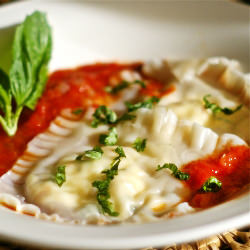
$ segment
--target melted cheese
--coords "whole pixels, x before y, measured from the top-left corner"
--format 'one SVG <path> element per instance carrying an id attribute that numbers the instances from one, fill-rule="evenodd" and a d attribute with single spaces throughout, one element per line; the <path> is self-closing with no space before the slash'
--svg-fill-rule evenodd
<path id="1" fill-rule="evenodd" d="M 166 212 L 185 199 L 189 196 L 189 191 L 185 189 L 184 184 L 175 178 L 166 170 L 162 170 L 162 173 L 156 171 L 157 164 L 162 164 L 166 162 L 177 162 L 179 158 L 175 146 L 168 143 L 164 143 L 156 150 L 154 142 L 159 139 L 155 133 L 151 139 L 149 137 L 145 153 L 140 153 L 131 147 L 134 140 L 133 138 L 131 143 L 127 141 L 126 128 L 129 122 L 125 122 L 117 128 L 120 135 L 118 144 L 123 145 L 126 156 L 121 162 L 119 166 L 119 173 L 111 183 L 110 188 L 111 201 L 114 205 L 115 210 L 119 212 L 118 218 L 106 218 L 100 213 L 100 209 L 96 199 L 96 190 L 92 185 L 93 181 L 100 180 L 104 178 L 102 171 L 109 168 L 113 160 L 117 156 L 114 152 L 115 147 L 107 146 L 103 148 L 104 153 L 101 160 L 76 161 L 76 153 L 71 154 L 61 158 L 62 152 L 60 147 L 56 149 L 53 155 L 45 160 L 40 162 L 33 172 L 26 178 L 25 189 L 26 196 L 29 201 L 42 207 L 46 212 L 51 213 L 56 212 L 65 217 L 92 221 L 105 220 L 124 220 L 130 218 L 136 211 L 148 206 L 150 214 L 154 214 L 154 208 L 160 201 L 165 204 L 164 209 L 160 212 Z M 145 131 L 150 129 L 150 120 L 151 115 L 157 117 L 156 113 L 162 112 L 162 108 L 158 108 L 153 111 L 144 110 L 144 115 L 138 113 L 136 124 L 140 123 L 139 127 L 143 127 L 141 122 L 146 122 Z M 60 164 L 66 166 L 66 175 L 67 181 L 59 188 L 52 178 L 56 168 Z M 92 138 L 97 143 L 95 136 L 96 130 L 91 128 L 83 122 L 77 131 L 85 131 L 84 135 L 85 139 L 82 139 L 82 144 L 90 141 L 86 138 Z M 69 148 L 74 151 L 77 147 L 84 148 L 84 145 L 80 145 L 78 136 L 73 137 L 70 141 L 65 140 L 64 144 L 64 152 L 68 152 Z M 175 127 L 176 116 L 169 112 L 169 120 Z M 138 137 L 138 128 L 130 132 L 132 138 Z M 107 130 L 107 126 L 101 126 L 97 130 L 102 131 Z M 148 117 L 143 117 L 146 113 Z M 129 144 L 126 148 L 125 144 Z M 47 164 L 54 162 L 54 164 Z"/>

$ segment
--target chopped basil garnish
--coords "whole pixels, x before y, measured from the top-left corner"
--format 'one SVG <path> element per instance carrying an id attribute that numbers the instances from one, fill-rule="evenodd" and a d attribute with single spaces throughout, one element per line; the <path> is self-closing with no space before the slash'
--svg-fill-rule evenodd
<path id="1" fill-rule="evenodd" d="M 76 115 L 79 115 L 83 113 L 83 109 L 75 109 L 77 110 L 73 110 L 72 113 Z"/>
<path id="2" fill-rule="evenodd" d="M 97 160 L 101 158 L 103 154 L 103 149 L 102 151 L 101 147 L 97 146 L 92 149 L 93 150 L 88 150 L 84 152 L 84 153 L 77 156 L 76 159 L 76 160 L 80 161 L 85 159 L 86 158 Z"/>
<path id="3" fill-rule="evenodd" d="M 143 152 L 146 146 L 146 143 L 147 139 L 142 139 L 138 137 L 135 141 L 134 140 L 133 146 L 136 150 L 138 152 Z"/>
<path id="4" fill-rule="evenodd" d="M 94 128 L 98 127 L 98 125 L 103 124 L 108 124 L 113 125 L 111 124 L 116 124 L 122 121 L 132 120 L 137 117 L 136 116 L 129 113 L 131 112 L 141 108 L 147 108 L 151 109 L 154 103 L 155 103 L 159 102 L 159 98 L 155 97 L 152 97 L 145 101 L 134 104 L 127 102 L 124 104 L 127 106 L 128 112 L 124 113 L 119 119 L 116 113 L 105 106 L 103 105 L 97 108 L 94 114 L 93 115 L 94 119 L 90 125 Z"/>
<path id="5" fill-rule="evenodd" d="M 204 96 L 203 99 L 204 103 L 204 107 L 207 109 L 210 109 L 214 115 L 215 114 L 221 112 L 227 115 L 230 115 L 236 112 L 241 109 L 242 105 L 237 106 L 235 109 L 231 109 L 226 107 L 225 108 L 221 108 L 221 107 L 214 103 L 211 103 L 207 98 L 211 96 L 209 93 L 208 95 Z"/>
<path id="6" fill-rule="evenodd" d="M 138 84 L 142 87 L 145 88 L 146 86 L 144 82 L 139 80 L 136 80 L 132 82 L 129 82 L 124 80 L 119 83 L 119 84 L 114 87 L 108 86 L 105 87 L 105 91 L 112 94 L 116 94 L 120 91 L 132 85 L 133 84 Z"/>
<path id="7" fill-rule="evenodd" d="M 60 188 L 66 180 L 65 166 L 58 166 L 56 170 L 55 179 L 55 181 Z"/>
<path id="8" fill-rule="evenodd" d="M 203 185 L 201 189 L 202 192 L 217 192 L 221 189 L 222 185 L 222 184 L 216 177 L 212 176 L 203 184 Z"/>
<path id="9" fill-rule="evenodd" d="M 118 175 L 118 168 L 122 157 L 126 157 L 122 147 L 118 146 L 115 150 L 115 151 L 118 155 L 111 164 L 111 168 L 107 170 L 104 170 L 102 173 L 106 175 L 106 179 L 98 181 L 93 181 L 92 186 L 97 188 L 98 191 L 96 197 L 98 202 L 102 209 L 103 213 L 107 213 L 111 216 L 118 216 L 119 214 L 118 212 L 114 211 L 112 202 L 109 201 L 110 196 L 109 191 L 110 182 L 113 180 L 116 175 Z"/>
<path id="10" fill-rule="evenodd" d="M 151 109 L 154 103 L 158 103 L 160 99 L 158 97 L 154 97 L 154 96 L 152 97 L 147 100 L 134 104 L 127 102 L 124 104 L 127 106 L 128 112 L 131 112 L 141 108 L 146 108 Z"/>
<path id="11" fill-rule="evenodd" d="M 185 173 L 179 170 L 175 164 L 171 163 L 166 163 L 162 166 L 158 165 L 156 171 L 158 171 L 162 169 L 166 168 L 171 170 L 174 177 L 181 180 L 188 180 L 190 177 L 191 176 L 187 173 Z"/>
<path id="12" fill-rule="evenodd" d="M 117 119 L 116 123 L 119 123 L 121 121 L 125 121 L 132 120 L 136 118 L 136 116 L 128 113 L 124 113 L 121 117 Z"/>
<path id="13" fill-rule="evenodd" d="M 118 158 L 125 157 L 126 157 L 125 153 L 122 147 L 120 146 L 118 146 L 115 150 L 115 151 L 118 155 L 118 157 L 114 159 L 117 160 Z"/>
<path id="14" fill-rule="evenodd" d="M 115 112 L 106 107 L 107 106 L 101 105 L 103 106 L 99 106 L 95 111 L 93 115 L 94 119 L 91 124 L 92 127 L 95 128 L 99 126 L 97 125 L 104 124 L 112 124 L 116 122 L 117 120 L 117 116 Z"/>
<path id="15" fill-rule="evenodd" d="M 109 133 L 107 134 L 101 134 L 99 138 L 99 142 L 104 145 L 108 146 L 112 146 L 116 144 L 118 139 L 118 136 L 116 128 L 115 129 L 114 127 L 109 129 Z"/>

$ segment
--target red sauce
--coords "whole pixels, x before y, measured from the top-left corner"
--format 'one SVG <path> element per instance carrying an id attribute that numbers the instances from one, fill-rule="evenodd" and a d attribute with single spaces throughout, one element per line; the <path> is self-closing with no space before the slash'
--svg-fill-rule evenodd
<path id="1" fill-rule="evenodd" d="M 193 196 L 190 201 L 190 205 L 194 207 L 201 208 L 206 208 L 217 204 L 231 198 L 243 188 L 246 184 L 250 183 L 250 148 L 245 146 L 233 146 L 223 150 L 222 152 L 217 153 L 204 159 L 196 160 L 182 167 L 182 171 L 186 172 L 190 174 L 190 179 L 186 182 L 193 192 Z M 202 186 L 212 175 L 222 182 L 222 187 L 220 191 L 216 192 L 203 193 L 199 191 Z"/>
<path id="2" fill-rule="evenodd" d="M 39 101 L 34 112 L 27 109 L 23 111 L 16 135 L 9 138 L 0 126 L 0 176 L 9 170 L 17 159 L 25 151 L 27 143 L 34 137 L 45 130 L 53 119 L 58 116 L 62 109 L 69 108 L 73 109 L 80 108 L 85 108 L 89 106 L 107 105 L 113 101 L 115 97 L 105 92 L 104 87 L 110 84 L 111 78 L 119 78 L 119 73 L 123 70 L 134 70 L 141 74 L 141 63 L 127 64 L 121 64 L 112 63 L 108 64 L 97 64 L 84 66 L 74 69 L 57 71 L 50 76 L 47 83 L 45 92 Z M 170 92 L 174 90 L 173 88 L 169 89 L 164 89 L 164 84 L 144 75 L 143 80 L 147 81 L 147 88 L 143 90 L 144 94 L 149 95 L 162 96 L 166 91 Z"/>

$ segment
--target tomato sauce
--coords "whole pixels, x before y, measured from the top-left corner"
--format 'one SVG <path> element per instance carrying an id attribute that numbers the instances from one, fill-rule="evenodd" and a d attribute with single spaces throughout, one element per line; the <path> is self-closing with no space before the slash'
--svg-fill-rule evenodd
<path id="1" fill-rule="evenodd" d="M 119 73 L 123 70 L 133 70 L 139 73 L 143 76 L 143 80 L 147 82 L 147 88 L 143 90 L 145 95 L 152 95 L 160 97 L 161 95 L 166 94 L 166 91 L 170 92 L 174 90 L 173 88 L 169 89 L 164 89 L 164 84 L 142 74 L 141 70 L 142 66 L 142 63 L 126 64 L 120 64 L 112 63 L 102 64 L 98 64 L 83 66 L 75 69 L 65 70 L 60 70 L 52 73 L 48 80 L 44 94 L 40 99 L 34 111 L 26 109 L 23 112 L 19 122 L 17 133 L 12 137 L 8 137 L 0 126 L 0 176 L 9 170 L 16 161 L 18 157 L 22 155 L 26 148 L 27 143 L 38 134 L 46 130 L 53 119 L 60 114 L 61 110 L 67 108 L 75 109 L 80 108 L 86 108 L 90 106 L 96 107 L 100 105 L 107 105 L 117 98 L 105 92 L 104 87 L 110 84 L 111 78 L 119 78 Z"/>
<path id="2" fill-rule="evenodd" d="M 230 199 L 234 197 L 244 186 L 250 183 L 250 148 L 246 146 L 231 146 L 204 159 L 196 160 L 182 167 L 182 171 L 186 172 L 190 174 L 190 179 L 185 183 L 190 187 L 193 192 L 193 196 L 190 201 L 190 205 L 194 207 L 201 208 L 206 208 L 217 204 Z M 217 192 L 213 192 L 205 193 L 200 190 L 202 186 L 211 176 L 216 177 L 222 184 L 221 190 Z"/>

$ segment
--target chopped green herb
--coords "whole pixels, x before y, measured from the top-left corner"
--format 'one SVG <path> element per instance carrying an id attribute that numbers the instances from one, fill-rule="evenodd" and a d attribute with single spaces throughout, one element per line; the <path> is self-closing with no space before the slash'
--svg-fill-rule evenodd
<path id="1" fill-rule="evenodd" d="M 134 84 L 139 84 L 142 88 L 146 88 L 146 84 L 142 81 L 140 80 L 136 80 L 135 79 Z"/>
<path id="2" fill-rule="evenodd" d="M 219 107 L 217 104 L 213 103 L 210 102 L 207 98 L 211 96 L 209 93 L 208 95 L 204 96 L 203 99 L 204 103 L 204 107 L 207 109 L 209 109 L 215 114 L 221 112 L 227 115 L 230 115 L 236 112 L 241 109 L 242 105 L 237 106 L 235 109 L 231 109 L 226 107 L 224 108 Z"/>
<path id="3" fill-rule="evenodd" d="M 109 146 L 115 145 L 117 143 L 118 137 L 117 131 L 115 127 L 109 129 L 109 133 L 107 134 L 101 134 L 99 138 L 99 142 L 104 145 Z"/>
<path id="4" fill-rule="evenodd" d="M 118 155 L 118 158 L 125 157 L 126 157 L 125 153 L 122 147 L 120 146 L 118 146 L 115 150 L 115 151 Z"/>
<path id="5" fill-rule="evenodd" d="M 126 157 L 123 148 L 119 146 L 115 150 L 115 151 L 118 155 L 114 160 L 111 165 L 111 169 L 105 170 L 102 173 L 106 175 L 106 179 L 105 180 L 97 181 L 92 182 L 92 186 L 97 188 L 98 192 L 97 193 L 97 200 L 102 209 L 103 213 L 107 213 L 111 216 L 118 216 L 119 214 L 118 212 L 114 211 L 112 202 L 109 201 L 110 196 L 109 191 L 110 182 L 113 180 L 116 175 L 118 175 L 118 168 L 122 157 Z"/>
<path id="6" fill-rule="evenodd" d="M 77 110 L 73 110 L 72 113 L 76 115 L 79 115 L 83 113 L 83 109 L 75 109 Z"/>
<path id="7" fill-rule="evenodd" d="M 97 200 L 101 207 L 103 212 L 108 214 L 111 216 L 117 216 L 120 214 L 114 210 L 112 202 L 109 201 L 110 195 L 108 191 L 110 183 L 110 181 L 108 178 L 107 180 L 101 181 L 94 181 L 92 184 L 94 188 L 95 186 L 98 190 L 97 197 L 96 195 Z"/>
<path id="8" fill-rule="evenodd" d="M 104 124 L 112 124 L 116 122 L 117 121 L 117 117 L 116 113 L 105 106 L 101 105 L 103 106 L 99 106 L 95 111 L 93 115 L 94 119 L 91 124 L 92 127 L 95 128 L 99 126 L 97 125 Z"/>
<path id="9" fill-rule="evenodd" d="M 29 16 L 27 16 L 23 23 L 18 26 L 15 32 L 14 40 L 12 48 L 12 64 L 9 72 L 9 76 L 0 69 L 0 109 L 1 107 L 0 124 L 9 136 L 13 136 L 16 132 L 18 125 L 18 121 L 22 111 L 25 107 L 34 110 L 37 102 L 44 90 L 48 73 L 48 63 L 51 57 L 52 43 L 51 29 L 46 19 L 46 14 L 36 11 Z"/>
<path id="10" fill-rule="evenodd" d="M 58 166 L 56 172 L 55 177 L 55 181 L 60 188 L 66 180 L 65 166 Z"/>
<path id="11" fill-rule="evenodd" d="M 173 175 L 178 179 L 183 180 L 188 180 L 190 177 L 191 176 L 187 173 L 182 172 L 178 169 L 176 165 L 172 163 L 166 163 L 162 166 L 158 165 L 156 171 L 158 171 L 162 169 L 166 168 L 171 170 Z"/>
<path id="12" fill-rule="evenodd" d="M 134 140 L 133 146 L 136 150 L 138 152 L 143 152 L 146 146 L 146 141 L 147 141 L 146 139 L 142 139 L 138 137 L 135 141 Z"/>
<path id="13" fill-rule="evenodd" d="M 132 82 L 129 82 L 124 80 L 119 83 L 119 84 L 114 87 L 108 86 L 105 87 L 105 91 L 112 94 L 116 94 L 120 91 L 132 85 L 133 84 L 138 84 L 142 87 L 145 88 L 146 86 L 144 82 L 139 80 L 136 80 Z"/>
<path id="14" fill-rule="evenodd" d="M 149 99 L 142 102 L 139 102 L 135 104 L 130 104 L 132 103 L 126 102 L 125 105 L 127 106 L 128 112 L 131 112 L 141 108 L 146 108 L 151 109 L 154 103 L 158 103 L 160 99 L 157 97 L 151 97 L 153 98 L 149 98 Z"/>
<path id="15" fill-rule="evenodd" d="M 94 150 L 89 150 L 85 152 L 85 156 L 91 159 L 99 159 L 101 158 L 103 154 L 103 149 L 102 151 L 101 147 L 97 146 L 92 149 Z"/>
<path id="16" fill-rule="evenodd" d="M 121 117 L 117 119 L 116 123 L 119 123 L 121 121 L 134 120 L 132 119 L 136 118 L 136 116 L 128 113 L 124 113 Z"/>
<path id="17" fill-rule="evenodd" d="M 203 185 L 201 189 L 202 192 L 217 192 L 221 189 L 222 185 L 222 184 L 216 177 L 212 176 L 203 184 Z"/>
<path id="18" fill-rule="evenodd" d="M 85 159 L 85 157 L 91 159 L 97 160 L 101 158 L 103 154 L 103 149 L 102 151 L 101 147 L 97 146 L 92 149 L 93 150 L 88 150 L 84 152 L 84 153 L 77 156 L 76 159 L 76 160 L 81 161 Z"/>

